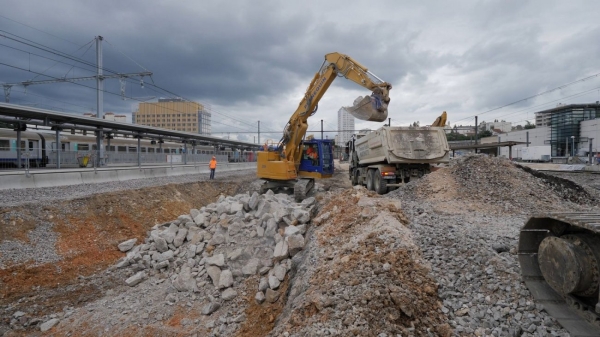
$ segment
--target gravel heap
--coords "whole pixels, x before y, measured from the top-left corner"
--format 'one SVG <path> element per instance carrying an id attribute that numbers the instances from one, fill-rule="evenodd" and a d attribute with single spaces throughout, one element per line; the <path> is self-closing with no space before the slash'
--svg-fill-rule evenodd
<path id="1" fill-rule="evenodd" d="M 543 311 L 543 307 L 536 304 L 521 279 L 518 258 L 516 250 L 519 232 L 530 214 L 551 211 L 570 211 L 588 209 L 596 201 L 579 186 L 566 180 L 526 171 L 501 158 L 490 158 L 484 155 L 473 155 L 458 160 L 451 167 L 434 172 L 391 193 L 386 197 L 401 201 L 403 210 L 410 221 L 410 227 L 423 254 L 432 266 L 432 275 L 439 283 L 439 294 L 443 301 L 443 311 L 450 318 L 449 322 L 457 336 L 570 336 L 556 322 Z"/>
<path id="2" fill-rule="evenodd" d="M 186 333 L 215 336 L 232 335 L 246 320 L 246 310 L 249 301 L 257 303 L 275 303 L 282 295 L 280 287 L 291 267 L 291 257 L 304 249 L 306 225 L 316 212 L 316 198 L 307 198 L 301 203 L 294 203 L 293 196 L 268 192 L 264 194 L 242 194 L 226 197 L 222 196 L 218 201 L 200 209 L 195 209 L 173 221 L 154 227 L 142 244 L 136 245 L 137 239 L 123 241 L 118 248 L 128 254 L 113 267 L 114 271 L 126 270 L 128 274 L 124 282 L 130 288 L 79 309 L 70 315 L 69 321 L 57 323 L 58 332 L 68 333 L 81 330 L 84 326 L 91 331 L 98 329 L 113 335 L 130 331 L 137 326 L 145 333 L 150 333 L 150 329 L 167 334 L 174 325 L 185 326 Z M 181 314 L 187 318 L 177 320 L 177 314 Z M 195 318 L 192 308 L 200 311 Z"/>

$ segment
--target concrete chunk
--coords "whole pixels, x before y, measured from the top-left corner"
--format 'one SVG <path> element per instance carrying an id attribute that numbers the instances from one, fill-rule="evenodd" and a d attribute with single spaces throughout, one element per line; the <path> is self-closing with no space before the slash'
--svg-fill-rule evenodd
<path id="1" fill-rule="evenodd" d="M 287 240 L 289 252 L 290 255 L 293 256 L 303 249 L 305 244 L 305 241 L 303 236 L 299 234 L 295 234 L 288 237 Z"/>
<path id="2" fill-rule="evenodd" d="M 231 204 L 230 209 L 230 214 L 235 214 L 238 212 L 243 211 L 243 204 L 238 202 L 235 202 Z"/>
<path id="3" fill-rule="evenodd" d="M 127 285 L 132 287 L 140 283 L 146 279 L 147 277 L 146 273 L 144 271 L 140 271 L 126 280 L 125 282 Z"/>
<path id="4" fill-rule="evenodd" d="M 307 210 L 301 209 L 294 209 L 292 213 L 293 218 L 295 218 L 299 223 L 304 224 L 310 221 L 310 217 L 311 218 L 310 214 Z"/>
<path id="5" fill-rule="evenodd" d="M 160 262 L 168 260 L 170 261 L 174 259 L 174 252 L 170 250 L 168 250 L 168 251 L 154 255 L 153 254 L 153 258 L 156 262 Z"/>
<path id="6" fill-rule="evenodd" d="M 287 272 L 287 268 L 286 267 L 281 265 L 277 265 L 274 269 L 273 271 L 273 275 L 280 281 L 283 282 L 284 279 Z"/>
<path id="7" fill-rule="evenodd" d="M 209 315 L 213 313 L 219 309 L 221 305 L 221 304 L 217 302 L 211 302 L 203 307 L 202 312 L 203 315 Z"/>
<path id="8" fill-rule="evenodd" d="M 272 303 L 276 302 L 278 300 L 280 293 L 271 289 L 267 289 L 265 298 L 267 302 Z"/>
<path id="9" fill-rule="evenodd" d="M 259 291 L 263 292 L 266 291 L 267 288 L 269 288 L 269 284 L 267 278 L 262 276 L 259 282 Z"/>
<path id="10" fill-rule="evenodd" d="M 287 237 L 291 236 L 300 232 L 300 230 L 295 226 L 287 226 L 284 231 L 284 236 Z"/>
<path id="11" fill-rule="evenodd" d="M 233 276 L 231 271 L 229 270 L 223 270 L 220 275 L 219 284 L 219 289 L 231 287 L 233 284 Z"/>
<path id="12" fill-rule="evenodd" d="M 225 261 L 224 255 L 222 254 L 218 254 L 216 255 L 205 259 L 207 260 L 205 261 L 207 265 L 215 265 L 221 267 L 224 265 Z"/>
<path id="13" fill-rule="evenodd" d="M 137 238 L 133 238 L 120 243 L 118 246 L 118 249 L 122 252 L 126 252 L 132 249 L 137 241 Z"/>
<path id="14" fill-rule="evenodd" d="M 226 301 L 228 301 L 234 299 L 238 295 L 236 291 L 232 288 L 227 288 L 226 291 L 225 289 L 221 295 L 221 298 Z"/>
<path id="15" fill-rule="evenodd" d="M 254 210 L 257 208 L 259 200 L 259 194 L 256 192 L 254 192 L 250 198 L 248 202 L 248 207 L 251 209 L 249 210 Z"/>
<path id="16" fill-rule="evenodd" d="M 280 261 L 289 257 L 288 248 L 288 243 L 284 240 L 282 240 L 277 243 L 274 253 L 273 258 L 276 261 Z"/>
<path id="17" fill-rule="evenodd" d="M 217 287 L 219 286 L 220 277 L 221 273 L 221 269 L 219 267 L 213 266 L 211 266 L 207 268 L 207 272 L 212 281 L 214 286 Z"/>
<path id="18" fill-rule="evenodd" d="M 175 247 L 180 247 L 183 243 L 186 238 L 188 230 L 186 228 L 183 228 L 179 229 L 174 239 L 173 243 Z"/>
<path id="19" fill-rule="evenodd" d="M 41 332 L 45 332 L 49 330 L 59 323 L 59 319 L 54 318 L 40 325 L 40 328 Z"/>
<path id="20" fill-rule="evenodd" d="M 153 238 L 155 239 L 154 240 L 157 251 L 162 253 L 163 252 L 168 251 L 168 245 L 165 239 L 161 237 L 157 236 Z"/>
<path id="21" fill-rule="evenodd" d="M 281 283 L 276 276 L 269 276 L 268 280 L 269 288 L 272 289 L 277 289 L 280 285 Z"/>
<path id="22" fill-rule="evenodd" d="M 177 277 L 172 282 L 173 286 L 179 291 L 193 291 L 196 287 L 196 282 L 191 273 L 191 269 L 188 265 L 181 266 L 181 270 Z"/>
<path id="23" fill-rule="evenodd" d="M 277 230 L 277 222 L 272 218 L 271 218 L 267 220 L 266 230 L 265 228 L 264 235 L 267 237 L 272 237 L 276 234 Z"/>
<path id="24" fill-rule="evenodd" d="M 258 304 L 262 304 L 265 300 L 265 296 L 263 292 L 259 291 L 260 292 L 257 292 L 255 296 L 255 300 Z"/>
<path id="25" fill-rule="evenodd" d="M 260 261 L 258 259 L 253 258 L 252 260 L 251 258 L 248 262 L 242 269 L 243 274 L 247 276 L 254 275 L 257 273 Z"/>

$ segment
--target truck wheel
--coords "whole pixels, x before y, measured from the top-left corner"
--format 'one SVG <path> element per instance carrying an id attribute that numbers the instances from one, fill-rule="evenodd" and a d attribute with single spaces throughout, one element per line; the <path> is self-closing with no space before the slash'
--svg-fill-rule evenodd
<path id="1" fill-rule="evenodd" d="M 359 184 L 358 182 L 359 178 L 359 172 L 356 168 L 352 173 L 352 178 L 351 180 L 352 186 L 355 186 Z"/>
<path id="2" fill-rule="evenodd" d="M 375 192 L 376 192 L 381 195 L 387 193 L 387 183 L 386 181 L 381 174 L 380 169 L 376 170 L 373 176 L 374 183 L 373 181 L 373 183 Z"/>
<path id="3" fill-rule="evenodd" d="M 374 170 L 370 169 L 367 171 L 366 180 L 366 186 L 368 190 L 372 191 L 374 190 L 374 186 L 373 181 Z"/>

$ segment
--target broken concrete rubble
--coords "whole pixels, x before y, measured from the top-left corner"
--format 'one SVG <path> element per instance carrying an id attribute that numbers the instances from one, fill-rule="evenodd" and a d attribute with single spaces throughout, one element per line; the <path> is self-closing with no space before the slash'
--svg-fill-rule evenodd
<path id="1" fill-rule="evenodd" d="M 290 253 L 294 255 L 304 249 L 306 225 L 314 213 L 316 200 L 312 198 L 299 204 L 294 202 L 291 195 L 269 193 L 262 195 L 256 193 L 219 198 L 219 202 L 197 209 L 191 209 L 189 215 L 185 214 L 168 223 L 155 226 L 142 245 L 134 246 L 136 241 L 128 240 L 128 255 L 116 265 L 122 268 L 129 268 L 136 273 L 125 281 L 132 287 L 148 278 L 155 276 L 168 279 L 176 292 L 208 294 L 208 301 L 202 309 L 202 314 L 209 315 L 239 296 L 237 289 L 245 278 L 261 275 L 255 299 L 256 303 L 274 303 L 280 296 L 279 289 L 291 266 Z M 221 294 L 212 295 L 216 291 Z"/>

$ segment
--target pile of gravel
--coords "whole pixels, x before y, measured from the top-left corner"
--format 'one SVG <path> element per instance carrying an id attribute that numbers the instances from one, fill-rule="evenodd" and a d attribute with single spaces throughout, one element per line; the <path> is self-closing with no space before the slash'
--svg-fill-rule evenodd
<path id="1" fill-rule="evenodd" d="M 468 204 L 472 203 L 476 204 L 490 212 L 503 213 L 530 213 L 550 211 L 555 210 L 555 206 L 569 202 L 577 209 L 585 209 L 581 206 L 590 206 L 598 204 L 595 196 L 588 193 L 585 189 L 571 181 L 539 172 L 517 165 L 505 158 L 491 157 L 484 154 L 475 154 L 461 157 L 453 162 L 449 168 L 443 169 L 426 176 L 419 181 L 408 185 L 399 190 L 390 193 L 391 197 L 405 193 L 414 193 L 422 198 L 432 198 L 447 194 L 451 200 Z"/>
<path id="2" fill-rule="evenodd" d="M 588 209 L 595 203 L 595 197 L 571 181 L 521 168 L 502 158 L 491 158 L 484 155 L 471 155 L 457 160 L 451 167 L 434 172 L 423 178 L 412 182 L 386 196 L 401 201 L 403 210 L 409 220 L 409 226 L 424 256 L 432 266 L 432 275 L 439 283 L 439 294 L 443 301 L 442 311 L 448 315 L 456 336 L 570 336 L 535 301 L 521 279 L 521 274 L 517 253 L 517 246 L 520 229 L 532 213 L 569 211 Z"/>

